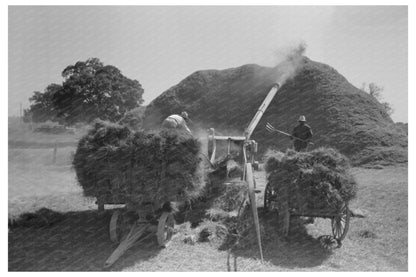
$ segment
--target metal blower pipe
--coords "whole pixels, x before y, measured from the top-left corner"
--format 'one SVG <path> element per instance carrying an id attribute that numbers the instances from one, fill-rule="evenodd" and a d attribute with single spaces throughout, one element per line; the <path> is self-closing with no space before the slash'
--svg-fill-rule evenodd
<path id="1" fill-rule="evenodd" d="M 279 89 L 280 89 L 281 85 L 280 83 L 275 83 L 262 103 L 257 112 L 246 129 L 244 133 L 245 133 L 246 140 L 249 140 L 254 130 L 261 119 L 264 113 L 273 99 Z"/>

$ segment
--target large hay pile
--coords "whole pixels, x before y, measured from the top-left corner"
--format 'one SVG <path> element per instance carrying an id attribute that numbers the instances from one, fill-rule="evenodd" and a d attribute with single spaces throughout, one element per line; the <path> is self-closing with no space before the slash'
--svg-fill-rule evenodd
<path id="1" fill-rule="evenodd" d="M 134 203 L 153 202 L 161 205 L 169 201 L 180 201 L 194 199 L 202 193 L 205 184 L 204 177 L 204 167 L 200 154 L 200 142 L 189 135 L 175 130 L 163 130 L 158 133 L 132 132 L 126 127 L 99 121 L 94 126 L 79 142 L 73 161 L 78 180 L 83 189 L 86 196 L 110 198 L 115 201 L 129 202 Z"/>
<path id="2" fill-rule="evenodd" d="M 296 152 L 290 149 L 285 153 L 278 152 L 269 156 L 265 167 L 266 171 L 269 175 L 268 180 L 278 194 L 276 195 L 287 196 L 289 203 L 289 207 L 302 211 L 321 209 L 338 209 L 343 202 L 352 200 L 356 195 L 357 185 L 351 174 L 348 173 L 349 163 L 346 157 L 335 150 L 330 148 L 319 148 L 309 152 Z"/>
<path id="3" fill-rule="evenodd" d="M 396 126 L 384 108 L 374 97 L 355 87 L 343 76 L 332 67 L 303 57 L 295 77 L 284 84 L 268 107 L 253 134 L 252 138 L 258 142 L 260 155 L 270 147 L 285 149 L 292 146 L 292 141 L 282 135 L 270 135 L 265 128 L 265 123 L 269 122 L 278 129 L 290 133 L 295 126 L 300 114 L 305 115 L 314 132 L 313 140 L 315 147 L 333 147 L 349 157 L 354 162 L 361 159 L 361 153 L 372 147 L 393 147 L 389 151 L 402 148 L 407 151 L 407 129 Z M 143 120 L 143 126 L 150 129 L 160 125 L 168 115 L 186 110 L 195 124 L 203 129 L 214 127 L 216 132 L 231 135 L 241 135 L 253 117 L 272 86 L 281 76 L 285 72 L 280 65 L 271 68 L 250 64 L 223 70 L 204 70 L 195 72 L 157 97 L 147 106 Z M 399 159 L 403 161 L 403 155 L 396 155 Z"/>

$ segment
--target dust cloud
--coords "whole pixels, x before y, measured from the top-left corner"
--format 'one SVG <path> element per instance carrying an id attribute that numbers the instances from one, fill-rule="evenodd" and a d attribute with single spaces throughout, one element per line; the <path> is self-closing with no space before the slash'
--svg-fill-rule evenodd
<path id="1" fill-rule="evenodd" d="M 307 46 L 307 44 L 303 41 L 296 44 L 296 45 L 279 48 L 276 52 L 278 75 L 276 82 L 280 84 L 281 86 L 286 82 L 296 76 L 301 66 Z"/>

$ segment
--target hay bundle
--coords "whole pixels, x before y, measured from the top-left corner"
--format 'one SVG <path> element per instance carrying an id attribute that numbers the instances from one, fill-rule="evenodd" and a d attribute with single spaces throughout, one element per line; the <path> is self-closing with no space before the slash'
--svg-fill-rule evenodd
<path id="1" fill-rule="evenodd" d="M 79 182 L 83 189 L 86 196 L 103 197 L 121 200 L 134 203 L 153 202 L 161 205 L 168 201 L 180 201 L 194 199 L 201 194 L 205 184 L 204 179 L 204 170 L 200 153 L 200 143 L 190 135 L 174 130 L 164 130 L 159 133 L 131 132 L 128 128 L 104 122 L 97 122 L 87 135 L 80 140 L 73 162 Z"/>
<path id="2" fill-rule="evenodd" d="M 357 185 L 355 181 L 348 171 L 349 165 L 347 158 L 334 149 L 328 148 L 320 148 L 309 152 L 296 152 L 290 149 L 285 153 L 281 153 L 270 154 L 265 167 L 266 171 L 269 175 L 268 180 L 278 194 L 288 198 L 289 202 L 289 207 L 304 211 L 314 209 L 335 209 L 340 207 L 344 201 L 350 201 L 355 197 L 357 189 Z"/>
<path id="3" fill-rule="evenodd" d="M 213 202 L 213 208 L 219 209 L 228 212 L 233 212 L 233 211 L 237 212 L 240 207 L 242 203 L 246 198 L 246 195 L 248 191 L 246 182 L 240 181 L 234 181 L 232 182 L 224 183 L 223 186 L 224 187 L 220 194 Z"/>
<path id="4" fill-rule="evenodd" d="M 64 215 L 58 212 L 46 208 L 42 208 L 32 213 L 24 213 L 20 215 L 17 219 L 9 219 L 8 224 L 9 228 L 24 227 L 31 227 L 38 228 L 52 225 L 65 219 Z"/>

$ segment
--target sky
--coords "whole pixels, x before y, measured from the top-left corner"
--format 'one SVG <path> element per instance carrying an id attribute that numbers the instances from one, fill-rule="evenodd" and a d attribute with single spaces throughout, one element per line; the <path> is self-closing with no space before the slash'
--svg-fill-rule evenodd
<path id="1" fill-rule="evenodd" d="M 275 66 L 278 60 L 276 53 L 285 48 L 293 46 L 303 41 L 307 44 L 306 55 L 313 60 L 332 66 L 355 86 L 373 82 L 384 88 L 383 94 L 384 100 L 390 103 L 394 110 L 392 117 L 394 121 L 408 122 L 408 10 L 406 6 L 215 6 L 101 6 L 9 6 L 9 32 L 8 36 L 9 68 L 8 116 L 19 115 L 21 102 L 24 109 L 30 106 L 28 99 L 35 91 L 43 91 L 49 83 L 62 83 L 61 73 L 66 66 L 94 57 L 99 58 L 103 63 L 117 66 L 126 77 L 137 80 L 143 85 L 145 105 L 166 90 L 175 85 L 195 71 L 207 69 L 225 69 L 251 63 L 267 66 Z"/>

